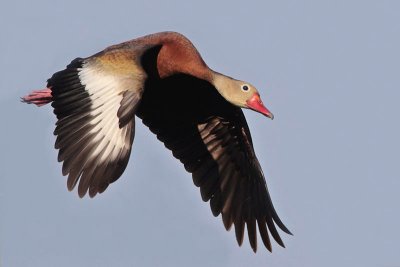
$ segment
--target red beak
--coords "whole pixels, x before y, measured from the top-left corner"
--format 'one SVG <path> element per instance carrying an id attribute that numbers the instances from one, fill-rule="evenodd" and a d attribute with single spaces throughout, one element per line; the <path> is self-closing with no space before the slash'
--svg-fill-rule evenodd
<path id="1" fill-rule="evenodd" d="M 250 99 L 246 101 L 247 107 L 264 115 L 270 118 L 270 119 L 274 119 L 274 115 L 264 106 L 258 93 L 255 93 Z"/>

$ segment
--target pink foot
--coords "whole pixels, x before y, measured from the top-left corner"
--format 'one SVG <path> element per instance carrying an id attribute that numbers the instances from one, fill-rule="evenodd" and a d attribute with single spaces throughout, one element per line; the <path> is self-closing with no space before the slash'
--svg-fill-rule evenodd
<path id="1" fill-rule="evenodd" d="M 52 97 L 51 90 L 50 88 L 46 88 L 46 89 L 34 91 L 32 92 L 28 95 L 21 98 L 21 101 L 25 103 L 32 104 L 34 104 L 40 107 L 41 106 L 49 103 L 52 102 Z"/>

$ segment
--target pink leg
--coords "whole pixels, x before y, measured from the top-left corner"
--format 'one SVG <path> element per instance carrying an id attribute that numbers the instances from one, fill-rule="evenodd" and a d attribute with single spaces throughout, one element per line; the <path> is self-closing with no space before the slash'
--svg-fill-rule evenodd
<path id="1" fill-rule="evenodd" d="M 28 95 L 21 98 L 21 101 L 25 103 L 32 104 L 34 104 L 40 107 L 41 106 L 49 103 L 52 102 L 52 98 L 51 89 L 49 88 L 44 88 L 46 89 L 34 91 L 32 92 Z"/>

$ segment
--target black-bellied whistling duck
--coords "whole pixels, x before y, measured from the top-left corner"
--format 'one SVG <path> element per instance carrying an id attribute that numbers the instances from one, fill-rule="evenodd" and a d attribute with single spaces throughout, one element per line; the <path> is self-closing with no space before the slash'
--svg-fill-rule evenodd
<path id="1" fill-rule="evenodd" d="M 80 198 L 89 192 L 90 198 L 102 192 L 122 175 L 128 162 L 135 133 L 135 114 L 155 134 L 192 175 L 194 184 L 200 188 L 202 199 L 209 202 L 214 216 L 222 215 L 224 226 L 228 231 L 234 223 L 238 245 L 242 245 L 246 223 L 251 248 L 257 250 L 257 224 L 264 246 L 271 251 L 271 244 L 267 228 L 279 245 L 284 245 L 276 229 L 275 224 L 285 232 L 291 234 L 278 217 L 270 198 L 263 173 L 255 154 L 249 129 L 241 108 L 249 108 L 272 119 L 273 115 L 263 104 L 255 87 L 249 83 L 231 78 L 210 69 L 191 42 L 182 34 L 171 32 L 161 32 L 109 47 L 91 57 L 74 59 L 65 69 L 54 74 L 48 81 L 46 89 L 34 92 L 22 98 L 24 102 L 33 103 L 39 106 L 51 102 L 58 120 L 54 133 L 57 137 L 54 148 L 59 149 L 58 160 L 63 163 L 62 170 L 63 175 L 68 175 L 67 187 L 71 191 L 79 182 L 78 191 Z"/>

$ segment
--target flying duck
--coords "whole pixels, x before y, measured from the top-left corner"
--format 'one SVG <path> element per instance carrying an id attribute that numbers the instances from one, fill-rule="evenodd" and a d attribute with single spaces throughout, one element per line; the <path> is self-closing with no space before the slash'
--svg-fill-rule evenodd
<path id="1" fill-rule="evenodd" d="M 264 105 L 256 88 L 250 83 L 232 78 L 212 70 L 208 67 L 191 41 L 181 34 L 174 32 L 160 32 L 111 46 L 98 53 L 86 58 L 76 58 L 65 69 L 55 73 L 47 82 L 47 87 L 23 97 L 21 101 L 39 106 L 50 103 L 57 118 L 55 132 L 56 137 L 55 148 L 59 150 L 58 159 L 62 164 L 62 175 L 68 175 L 67 186 L 70 191 L 78 184 L 78 193 L 81 198 L 87 193 L 92 197 L 102 192 L 122 175 L 128 163 L 135 134 L 135 117 L 139 118 L 172 153 L 192 176 L 194 184 L 199 187 L 203 201 L 209 201 L 214 216 L 221 214 L 224 226 L 228 230 L 234 225 L 237 242 L 242 245 L 246 225 L 250 244 L 255 253 L 257 249 L 257 229 L 266 248 L 272 252 L 269 232 L 279 245 L 284 246 L 275 225 L 285 232 L 291 234 L 279 218 L 272 203 L 261 167 L 256 157 L 250 132 L 242 108 L 251 109 L 273 119 L 273 115 Z"/>

